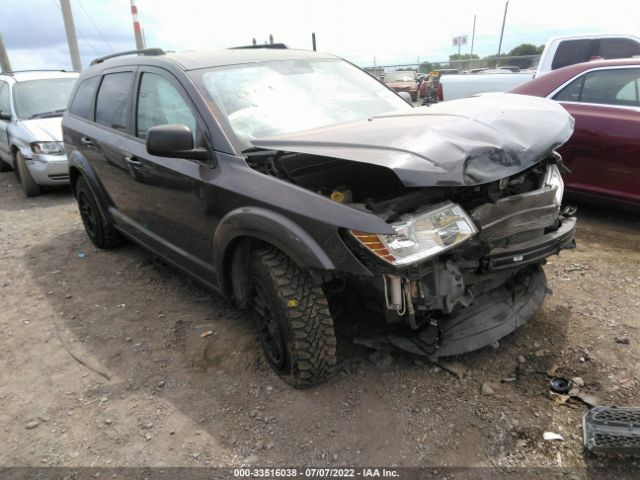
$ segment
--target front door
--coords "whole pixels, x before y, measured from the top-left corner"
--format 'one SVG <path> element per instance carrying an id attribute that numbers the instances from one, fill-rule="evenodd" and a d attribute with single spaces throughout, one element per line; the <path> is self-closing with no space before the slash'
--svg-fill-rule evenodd
<path id="1" fill-rule="evenodd" d="M 126 184 L 127 198 L 120 203 L 121 213 L 131 220 L 153 246 L 174 261 L 185 266 L 209 282 L 216 283 L 213 268 L 212 234 L 216 218 L 212 211 L 211 196 L 207 194 L 207 182 L 220 172 L 213 167 L 213 155 L 210 161 L 202 161 L 173 158 L 156 157 L 147 153 L 145 144 L 146 132 L 152 127 L 165 124 L 179 124 L 188 126 L 193 133 L 195 146 L 212 150 L 205 139 L 203 122 L 185 91 L 174 77 L 163 69 L 152 67 L 140 67 L 136 81 L 133 122 L 134 139 L 128 144 L 128 153 L 124 159 L 128 173 L 128 180 Z"/>
<path id="2" fill-rule="evenodd" d="M 10 157 L 10 146 L 8 142 L 8 136 L 7 131 L 10 119 L 0 119 L 0 158 L 6 161 L 7 163 L 12 164 Z M 11 114 L 9 85 L 5 82 L 0 80 L 0 112 L 4 114 Z"/>

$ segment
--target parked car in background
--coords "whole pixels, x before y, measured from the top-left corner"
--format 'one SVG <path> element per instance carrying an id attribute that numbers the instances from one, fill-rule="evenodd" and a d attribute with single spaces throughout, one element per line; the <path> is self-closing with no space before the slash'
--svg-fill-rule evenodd
<path id="1" fill-rule="evenodd" d="M 301 388 L 325 380 L 336 368 L 336 338 L 333 321 L 346 294 L 376 308 L 388 323 L 402 324 L 394 345 L 431 357 L 455 355 L 490 345 L 527 321 L 541 304 L 547 291 L 542 266 L 547 257 L 572 246 L 576 220 L 562 208 L 561 163 L 554 150 L 571 136 L 574 122 L 564 109 L 550 100 L 503 94 L 451 102 L 416 110 L 370 75 L 338 57 L 309 51 L 257 47 L 206 52 L 164 53 L 145 51 L 146 55 L 99 59 L 82 73 L 63 121 L 64 141 L 70 160 L 70 181 L 88 237 L 100 248 L 116 247 L 127 236 L 255 314 L 257 334 L 269 364 L 286 381 Z"/>
<path id="2" fill-rule="evenodd" d="M 386 74 L 383 81 L 387 86 L 397 92 L 405 92 L 409 93 L 413 101 L 417 100 L 418 91 L 418 87 L 416 79 L 418 75 L 413 71 L 394 71 Z"/>
<path id="3" fill-rule="evenodd" d="M 78 74 L 74 72 L 56 71 L 26 71 L 0 74 L 0 172 L 14 168 L 24 192 L 28 196 L 39 195 L 42 186 L 51 186 L 68 184 L 68 164 L 62 141 L 61 119 Z"/>
<path id="4" fill-rule="evenodd" d="M 441 88 L 438 93 L 438 101 L 444 101 L 458 99 L 480 93 L 509 91 L 535 78 L 559 68 L 593 59 L 604 59 L 627 58 L 640 54 L 640 38 L 632 35 L 600 35 L 598 36 L 583 36 L 557 37 L 548 41 L 538 63 L 537 70 L 529 69 L 525 71 L 511 73 L 516 69 L 512 67 L 500 67 L 496 69 L 479 70 L 475 73 L 453 77 L 444 77 L 440 83 Z"/>
<path id="5" fill-rule="evenodd" d="M 544 97 L 558 101 L 575 119 L 575 132 L 571 139 L 560 149 L 564 163 L 570 171 L 564 173 L 566 191 L 579 199 L 636 207 L 640 206 L 640 58 L 623 60 L 593 61 L 565 67 L 533 80 L 513 90 L 514 93 Z"/>

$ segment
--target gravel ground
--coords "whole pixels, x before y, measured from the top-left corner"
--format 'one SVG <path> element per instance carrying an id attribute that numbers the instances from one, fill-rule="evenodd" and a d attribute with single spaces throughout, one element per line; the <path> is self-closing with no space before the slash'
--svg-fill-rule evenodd
<path id="1" fill-rule="evenodd" d="M 248 464 L 267 466 L 306 465 L 491 466 L 580 467 L 582 474 L 601 465 L 637 472 L 638 462 L 593 457 L 582 450 L 580 422 L 588 407 L 574 398 L 563 403 L 549 394 L 547 371 L 584 380 L 581 392 L 596 396 L 602 404 L 632 405 L 640 403 L 640 216 L 581 205 L 576 249 L 550 259 L 546 269 L 552 293 L 531 322 L 494 347 L 456 358 L 452 369 L 462 369 L 461 378 L 429 363 L 401 354 L 376 354 L 352 344 L 355 333 L 382 321 L 371 313 L 350 311 L 337 323 L 340 373 L 320 387 L 297 391 L 280 381 L 262 359 L 248 318 L 189 279 L 130 244 L 109 252 L 95 249 L 86 236 L 69 190 L 54 191 L 33 199 L 24 198 L 12 172 L 0 174 L 0 391 L 2 440 L 0 466 L 224 466 Z M 545 430 L 561 434 L 564 441 L 544 442 Z"/>

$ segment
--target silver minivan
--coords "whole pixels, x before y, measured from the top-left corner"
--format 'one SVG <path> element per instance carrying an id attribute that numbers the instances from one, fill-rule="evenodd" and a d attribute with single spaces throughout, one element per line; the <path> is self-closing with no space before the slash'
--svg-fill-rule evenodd
<path id="1" fill-rule="evenodd" d="M 51 186 L 68 184 L 68 166 L 62 140 L 61 119 L 71 92 L 78 76 L 77 72 L 53 71 L 22 71 L 0 74 L 0 171 L 14 169 L 24 191 L 27 196 L 39 195 L 42 186 Z"/>

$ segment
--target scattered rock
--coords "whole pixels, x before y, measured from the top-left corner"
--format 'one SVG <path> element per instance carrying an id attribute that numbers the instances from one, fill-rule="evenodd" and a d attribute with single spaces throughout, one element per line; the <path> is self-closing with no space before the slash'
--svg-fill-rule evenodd
<path id="1" fill-rule="evenodd" d="M 109 418 L 108 418 L 104 420 L 104 422 L 106 425 L 110 425 L 112 424 L 112 420 Z"/>
<path id="2" fill-rule="evenodd" d="M 481 391 L 482 395 L 493 395 L 495 392 L 493 384 L 489 382 L 484 382 L 481 387 Z"/>
<path id="3" fill-rule="evenodd" d="M 559 367 L 559 365 L 558 364 L 554 362 L 546 371 L 546 374 L 549 376 L 553 377 L 558 369 Z"/>
<path id="4" fill-rule="evenodd" d="M 519 355 L 518 357 L 518 361 L 520 364 L 524 364 L 526 361 L 525 357 L 523 355 Z"/>
<path id="5" fill-rule="evenodd" d="M 270 442 L 266 444 L 266 448 L 267 450 L 271 450 L 275 445 L 274 442 Z"/>
<path id="6" fill-rule="evenodd" d="M 244 458 L 242 461 L 243 464 L 252 464 L 257 462 L 258 461 L 258 457 L 255 455 L 249 455 L 249 456 Z"/>
<path id="7" fill-rule="evenodd" d="M 553 441 L 557 440 L 562 441 L 565 439 L 562 436 L 556 433 L 552 432 L 544 432 L 543 435 L 543 439 L 546 441 Z"/>
<path id="8" fill-rule="evenodd" d="M 582 387 L 585 385 L 584 380 L 580 377 L 573 377 L 572 380 L 574 385 L 575 385 L 578 387 Z"/>
<path id="9" fill-rule="evenodd" d="M 461 379 L 462 379 L 464 375 L 468 372 L 468 368 L 460 362 L 438 362 L 438 366 L 439 366 L 445 370 Z"/>
<path id="10" fill-rule="evenodd" d="M 29 430 L 33 429 L 39 426 L 41 422 L 37 421 L 32 421 L 25 424 L 25 428 Z"/>
<path id="11" fill-rule="evenodd" d="M 615 343 L 625 345 L 630 345 L 630 339 L 628 338 L 620 338 L 616 337 L 615 339 Z"/>
<path id="12" fill-rule="evenodd" d="M 209 330 L 210 331 L 206 331 L 201 334 L 200 335 L 201 338 L 205 338 L 212 335 L 213 333 L 213 331 Z"/>

